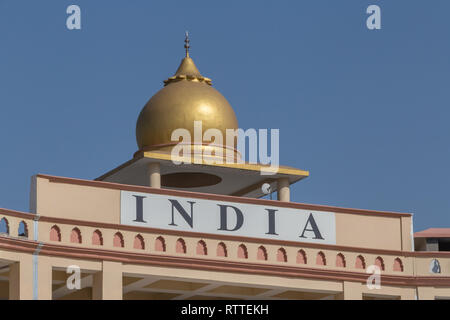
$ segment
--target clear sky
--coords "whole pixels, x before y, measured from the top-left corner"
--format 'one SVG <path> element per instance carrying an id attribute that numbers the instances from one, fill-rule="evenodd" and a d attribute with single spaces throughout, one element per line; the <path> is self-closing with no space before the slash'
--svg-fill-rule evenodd
<path id="1" fill-rule="evenodd" d="M 162 87 L 162 81 L 174 73 L 184 54 L 184 31 L 189 30 L 191 37 L 191 55 L 202 74 L 213 79 L 213 84 L 229 101 L 235 110 L 241 128 L 280 128 L 280 163 L 310 171 L 310 177 L 294 186 L 291 192 L 294 201 L 299 202 L 414 213 L 415 231 L 430 227 L 450 227 L 450 29 L 448 0 L 369 0 L 218 1 L 78 0 L 0 0 L 0 207 L 28 211 L 30 176 L 39 173 L 87 179 L 93 179 L 131 158 L 136 149 L 135 126 L 139 112 L 150 97 Z M 81 6 L 82 29 L 69 31 L 66 27 L 66 9 L 71 3 Z M 366 9 L 371 3 L 381 6 L 381 30 L 368 30 L 366 26 Z"/>

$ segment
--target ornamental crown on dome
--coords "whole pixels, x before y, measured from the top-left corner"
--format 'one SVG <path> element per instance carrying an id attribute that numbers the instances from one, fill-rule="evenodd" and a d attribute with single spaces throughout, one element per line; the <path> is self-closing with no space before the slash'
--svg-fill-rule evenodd
<path id="1" fill-rule="evenodd" d="M 171 77 L 164 81 L 165 86 L 173 82 L 184 80 L 204 82 L 209 85 L 212 85 L 212 80 L 208 78 L 201 75 L 194 62 L 189 55 L 190 41 L 188 36 L 188 32 L 186 32 L 185 44 L 186 54 L 185 58 L 182 61 L 174 76 Z"/>

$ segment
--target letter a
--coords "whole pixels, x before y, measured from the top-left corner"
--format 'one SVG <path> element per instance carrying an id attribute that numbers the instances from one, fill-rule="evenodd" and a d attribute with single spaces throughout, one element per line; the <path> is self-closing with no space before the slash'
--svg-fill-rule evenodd
<path id="1" fill-rule="evenodd" d="M 312 213 L 310 213 L 305 226 L 301 235 L 299 236 L 302 238 L 308 238 L 304 235 L 306 231 L 315 233 L 314 234 L 314 238 L 312 239 L 317 239 L 324 240 L 324 239 L 321 234 L 314 218 Z M 309 228 L 308 230 L 308 226 L 311 226 L 310 230 Z"/>
<path id="2" fill-rule="evenodd" d="M 371 274 L 366 281 L 366 284 L 369 290 L 377 289 L 381 289 L 381 271 L 379 267 L 375 265 L 371 265 L 367 268 L 366 273 Z"/>
<path id="3" fill-rule="evenodd" d="M 379 6 L 377 5 L 370 5 L 367 9 L 366 14 L 371 14 L 367 19 L 366 24 L 368 29 L 371 30 L 377 29 L 381 29 L 381 10 Z"/>
<path id="4" fill-rule="evenodd" d="M 69 5 L 71 6 L 67 7 L 66 13 L 71 15 L 67 18 L 66 23 L 67 28 L 70 30 L 76 29 L 80 30 L 81 28 L 81 10 L 79 6 L 75 5 Z"/>
<path id="5" fill-rule="evenodd" d="M 66 282 L 66 287 L 70 290 L 77 289 L 81 289 L 81 274 L 80 267 L 76 265 L 70 265 L 69 267 L 68 265 L 66 272 L 67 274 L 71 274 L 68 278 Z"/>

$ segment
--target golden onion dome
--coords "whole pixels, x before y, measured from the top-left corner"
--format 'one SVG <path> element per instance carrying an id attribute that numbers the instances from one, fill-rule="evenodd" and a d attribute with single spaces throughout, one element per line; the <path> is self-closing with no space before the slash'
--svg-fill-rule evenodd
<path id="1" fill-rule="evenodd" d="M 189 55 L 189 40 L 186 36 L 186 56 L 182 61 L 174 76 L 164 81 L 165 86 L 152 97 L 143 108 L 137 121 L 136 130 L 137 143 L 140 151 L 153 150 L 166 150 L 177 143 L 171 140 L 172 132 L 179 128 L 187 129 L 191 135 L 192 143 L 194 139 L 194 121 L 202 121 L 202 131 L 212 128 L 220 130 L 225 141 L 226 129 L 238 129 L 238 124 L 236 116 L 228 101 L 217 90 L 212 87 L 211 79 L 202 76 Z M 204 144 L 208 144 L 212 141 L 204 141 Z"/>

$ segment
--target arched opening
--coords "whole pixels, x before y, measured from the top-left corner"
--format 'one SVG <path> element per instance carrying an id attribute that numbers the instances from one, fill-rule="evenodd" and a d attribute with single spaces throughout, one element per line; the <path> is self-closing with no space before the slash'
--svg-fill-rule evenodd
<path id="1" fill-rule="evenodd" d="M 277 252 L 277 261 L 280 262 L 287 262 L 287 257 L 286 250 L 283 248 L 279 248 Z"/>
<path id="2" fill-rule="evenodd" d="M 197 242 L 197 244 L 196 251 L 197 255 L 207 255 L 207 248 L 206 243 L 202 240 L 201 240 Z"/>
<path id="3" fill-rule="evenodd" d="M 358 269 L 365 269 L 366 267 L 366 265 L 365 260 L 363 256 L 359 255 L 360 256 L 357 256 L 355 263 L 355 268 Z"/>
<path id="4" fill-rule="evenodd" d="M 300 249 L 297 253 L 297 258 L 296 260 L 297 264 L 307 264 L 307 259 L 306 252 L 304 250 Z"/>
<path id="5" fill-rule="evenodd" d="M 247 259 L 248 257 L 248 252 L 246 246 L 243 244 L 242 244 L 238 246 L 238 250 L 237 255 L 238 258 Z"/>
<path id="6" fill-rule="evenodd" d="M 76 243 L 81 244 L 82 242 L 82 240 L 81 231 L 76 227 L 72 229 L 70 238 L 70 242 L 72 243 Z"/>
<path id="7" fill-rule="evenodd" d="M 20 237 L 24 237 L 28 238 L 28 228 L 27 224 L 23 221 L 22 220 L 19 224 L 18 231 L 18 236 Z"/>
<path id="8" fill-rule="evenodd" d="M 336 259 L 336 267 L 340 267 L 344 268 L 346 267 L 346 263 L 344 255 L 342 253 L 338 253 L 340 254 L 337 254 Z"/>
<path id="9" fill-rule="evenodd" d="M 260 246 L 258 249 L 257 254 L 257 260 L 267 260 L 268 258 L 268 256 L 266 248 L 264 246 Z"/>
<path id="10" fill-rule="evenodd" d="M 217 247 L 217 256 L 220 257 L 227 257 L 227 250 L 226 245 L 222 242 L 220 242 Z"/>
<path id="11" fill-rule="evenodd" d="M 379 267 L 381 271 L 384 271 L 385 269 L 384 261 L 382 257 L 377 257 L 374 264 L 378 267 Z"/>
<path id="12" fill-rule="evenodd" d="M 113 238 L 113 246 L 116 247 L 124 247 L 124 241 L 123 236 L 120 232 L 116 232 Z"/>
<path id="13" fill-rule="evenodd" d="M 162 236 L 160 236 L 156 238 L 155 243 L 155 251 L 165 252 L 166 251 L 166 247 L 165 240 Z"/>
<path id="14" fill-rule="evenodd" d="M 61 234 L 60 230 L 58 226 L 55 225 L 51 227 L 50 234 L 50 241 L 55 241 L 60 242 L 61 240 Z"/>
<path id="15" fill-rule="evenodd" d="M 98 229 L 94 231 L 92 235 L 92 244 L 94 245 L 98 245 L 102 246 L 103 244 L 103 240 L 102 233 Z"/>
<path id="16" fill-rule="evenodd" d="M 0 233 L 9 235 L 9 223 L 7 219 L 6 218 L 2 218 L 0 221 Z"/>
<path id="17" fill-rule="evenodd" d="M 318 265 L 325 266 L 326 264 L 326 258 L 324 253 L 323 252 L 319 252 L 317 255 L 316 260 L 316 265 Z"/>
<path id="18" fill-rule="evenodd" d="M 176 253 L 179 253 L 186 254 L 187 251 L 185 241 L 181 238 L 179 238 L 176 243 Z"/>
<path id="19" fill-rule="evenodd" d="M 397 258 L 394 260 L 393 271 L 398 272 L 403 272 L 404 269 L 403 264 L 400 258 Z"/>
<path id="20" fill-rule="evenodd" d="M 144 250 L 145 248 L 145 243 L 143 237 L 139 234 L 135 236 L 134 241 L 133 248 L 135 249 Z"/>

